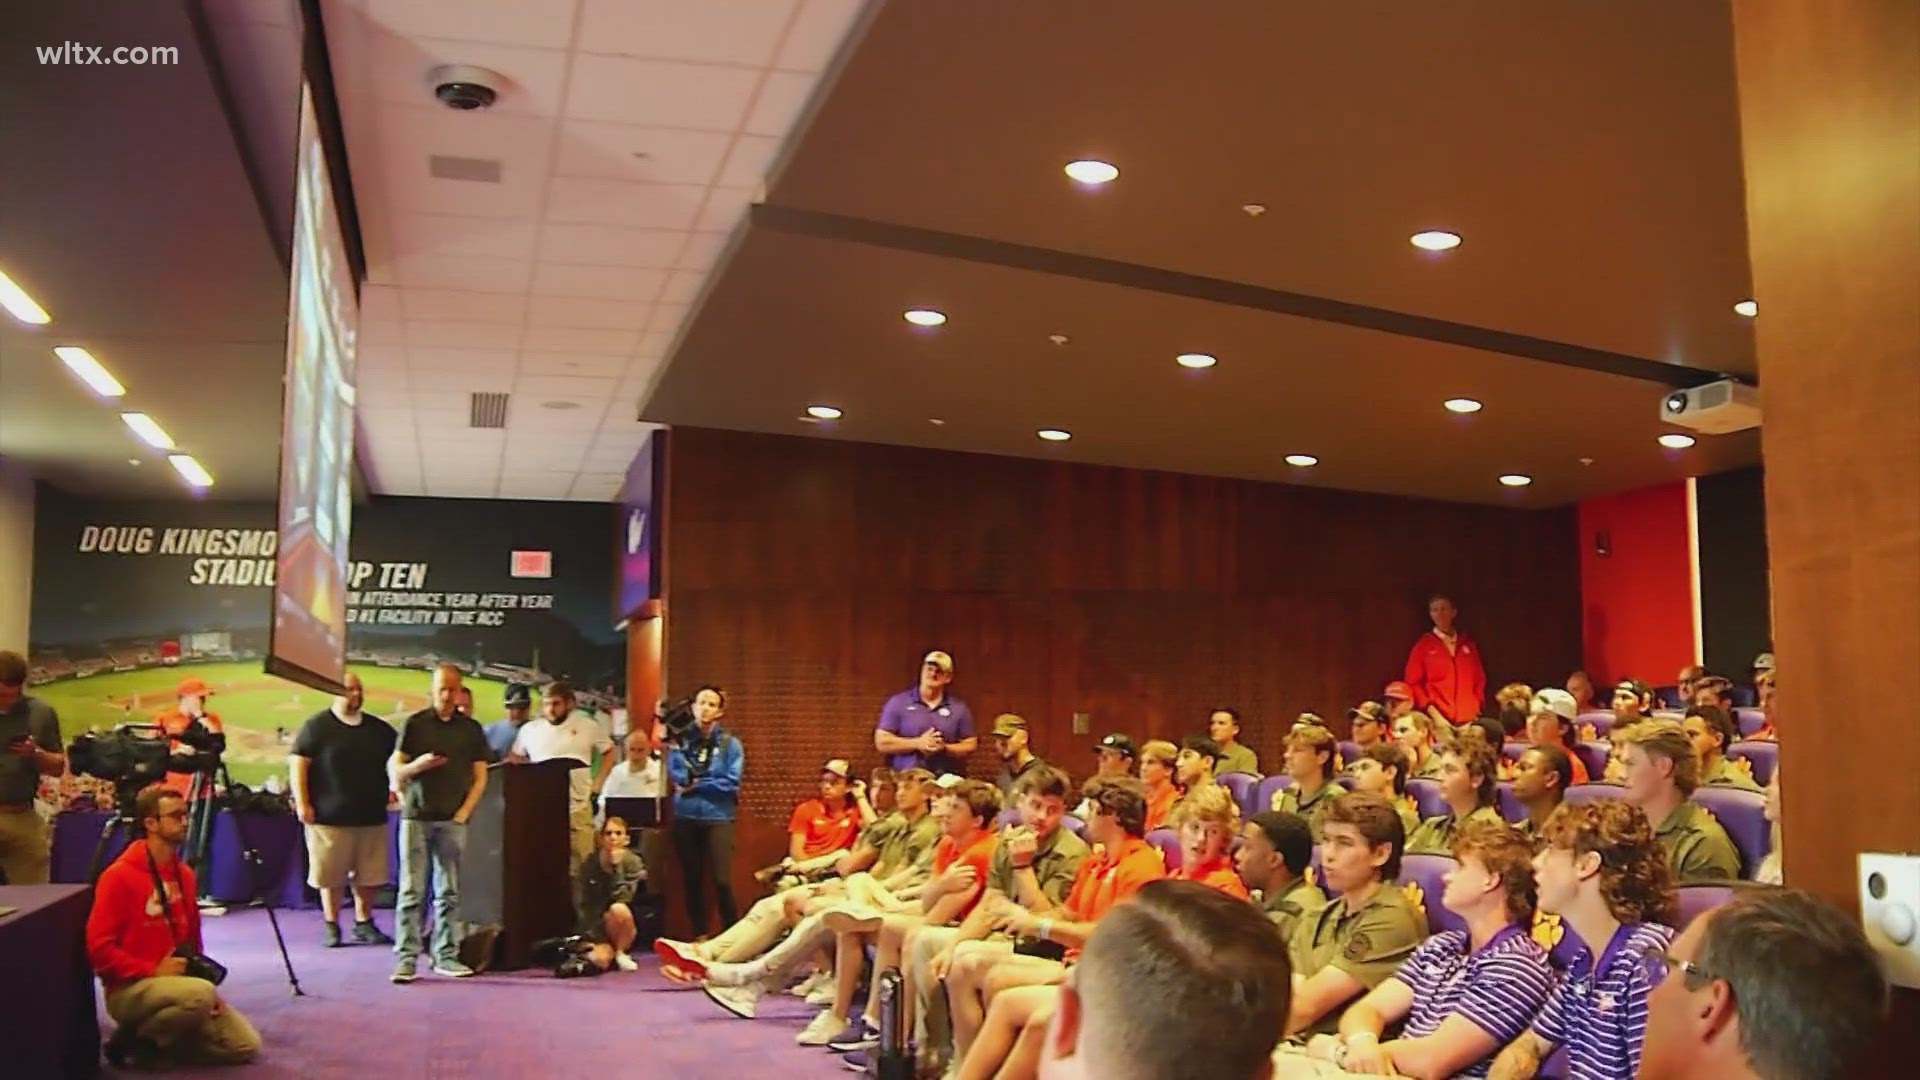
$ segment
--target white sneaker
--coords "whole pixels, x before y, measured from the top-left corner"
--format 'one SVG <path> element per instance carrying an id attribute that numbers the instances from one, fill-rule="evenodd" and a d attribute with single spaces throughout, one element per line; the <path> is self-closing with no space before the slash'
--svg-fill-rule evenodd
<path id="1" fill-rule="evenodd" d="M 764 994 L 769 988 L 765 985 L 764 966 L 757 962 L 739 963 L 714 962 L 706 965 L 705 983 L 725 987 L 755 986 L 758 993 Z"/>
<path id="2" fill-rule="evenodd" d="M 816 990 L 808 994 L 804 1000 L 807 1004 L 817 1006 L 829 1006 L 833 1003 L 836 996 L 836 987 L 833 980 L 830 978 Z"/>
<path id="3" fill-rule="evenodd" d="M 702 985 L 702 989 L 709 998 L 726 1010 L 741 1018 L 754 1019 L 757 1014 L 757 1002 L 760 995 L 758 988 L 753 986 L 731 987 L 723 987 L 707 983 Z"/>
<path id="4" fill-rule="evenodd" d="M 823 970 L 816 970 L 787 991 L 795 997 L 807 998 L 814 994 L 823 986 L 832 986 L 831 974 Z"/>
<path id="5" fill-rule="evenodd" d="M 829 1007 L 818 1013 L 801 1032 L 796 1035 L 796 1043 L 808 1046 L 824 1046 L 826 1042 L 845 1028 L 847 1022 L 835 1015 Z"/>
<path id="6" fill-rule="evenodd" d="M 627 972 L 637 971 L 639 966 L 627 952 L 616 952 L 613 959 L 614 964 L 620 971 Z"/>

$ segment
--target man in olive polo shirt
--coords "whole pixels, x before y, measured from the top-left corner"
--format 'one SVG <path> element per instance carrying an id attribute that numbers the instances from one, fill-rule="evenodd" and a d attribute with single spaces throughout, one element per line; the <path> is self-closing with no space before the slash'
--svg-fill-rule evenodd
<path id="1" fill-rule="evenodd" d="M 46 828 L 33 804 L 41 776 L 59 776 L 66 768 L 58 718 L 52 706 L 24 692 L 29 668 L 21 654 L 0 650 L 0 873 L 0 879 L 15 885 L 44 884 L 49 879 L 50 851 Z"/>
<path id="2" fill-rule="evenodd" d="M 1236 708 L 1215 708 L 1209 715 L 1209 736 L 1220 750 L 1218 772 L 1239 772 L 1256 776 L 1260 775 L 1258 758 L 1255 752 L 1240 741 L 1242 729 L 1240 714 Z"/>
<path id="3" fill-rule="evenodd" d="M 1695 748 L 1700 762 L 1700 784 L 1706 786 L 1721 786 L 1761 793 L 1765 789 L 1753 779 L 1749 771 L 1726 757 L 1726 749 L 1738 739 L 1737 725 L 1725 710 L 1715 705 L 1697 705 L 1687 709 L 1683 726 Z"/>
<path id="4" fill-rule="evenodd" d="M 1190 736 L 1182 740 L 1181 747 L 1176 756 L 1174 768 L 1174 780 L 1181 793 L 1174 805 L 1176 810 L 1189 793 L 1197 789 L 1215 785 L 1221 751 L 1210 737 Z M 1169 825 L 1174 819 L 1171 811 L 1167 818 Z"/>
<path id="5" fill-rule="evenodd" d="M 1393 720 L 1393 731 L 1396 742 L 1406 754 L 1410 763 L 1409 779 L 1430 779 L 1438 777 L 1439 761 L 1436 751 L 1436 732 L 1434 719 L 1425 713 L 1415 711 L 1402 714 Z"/>
<path id="6" fill-rule="evenodd" d="M 1323 891 L 1308 878 L 1313 843 L 1307 822 L 1298 815 L 1267 810 L 1254 815 L 1241 825 L 1240 843 L 1234 855 L 1236 870 L 1248 889 L 1258 894 L 1258 904 L 1274 924 L 1283 942 L 1290 941 L 1296 925 L 1304 918 L 1318 912 L 1329 903 Z"/>
<path id="7" fill-rule="evenodd" d="M 1328 887 L 1340 891 L 1339 898 L 1297 924 L 1288 945 L 1294 984 L 1286 1031 L 1289 1036 L 1336 1032 L 1343 1008 L 1392 976 L 1428 935 L 1425 915 L 1396 883 L 1404 844 L 1403 827 L 1392 805 L 1381 796 L 1355 793 L 1339 799 L 1327 810 L 1320 866 Z"/>
<path id="8" fill-rule="evenodd" d="M 1640 808 L 1650 822 L 1655 823 L 1655 838 L 1665 850 L 1675 885 L 1737 879 L 1740 873 L 1739 854 L 1721 824 L 1704 808 L 1688 800 L 1698 784 L 1698 759 L 1682 725 L 1670 720 L 1651 720 L 1642 722 L 1620 736 L 1625 801 Z"/>
<path id="9" fill-rule="evenodd" d="M 1343 796 L 1345 790 L 1333 781 L 1339 758 L 1337 742 L 1327 729 L 1310 725 L 1295 726 L 1286 738 L 1283 768 L 1293 784 L 1272 797 L 1270 810 L 1299 815 L 1308 822 L 1314 841 L 1324 840 L 1322 824 L 1329 808 Z"/>
<path id="10" fill-rule="evenodd" d="M 1008 713 L 996 717 L 992 731 L 993 742 L 1002 765 L 995 782 L 1004 798 L 1011 798 L 1020 780 L 1037 767 L 1044 767 L 1045 763 L 1030 751 L 1028 725 L 1023 717 Z"/>

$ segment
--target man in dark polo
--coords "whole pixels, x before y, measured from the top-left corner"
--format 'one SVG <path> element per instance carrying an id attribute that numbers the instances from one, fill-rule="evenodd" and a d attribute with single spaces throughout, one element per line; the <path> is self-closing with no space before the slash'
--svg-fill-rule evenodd
<path id="1" fill-rule="evenodd" d="M 1020 780 L 1046 764 L 1029 749 L 1028 723 L 1019 715 L 1008 713 L 996 718 L 992 734 L 996 750 L 1002 763 L 1002 767 L 995 781 L 1004 798 L 1011 798 Z"/>
<path id="2" fill-rule="evenodd" d="M 433 673 L 431 706 L 406 717 L 388 768 L 393 788 L 402 795 L 401 848 L 401 882 L 395 918 L 398 960 L 390 981 L 409 984 L 417 978 L 417 961 L 423 951 L 422 917 L 431 866 L 435 899 L 435 927 L 432 963 L 434 973 L 453 978 L 471 977 L 473 970 L 459 960 L 460 928 L 457 921 L 460 866 L 466 839 L 466 825 L 486 786 L 490 751 L 480 724 L 458 708 L 462 674 L 455 665 L 443 664 Z"/>
<path id="3" fill-rule="evenodd" d="M 66 767 L 57 715 L 51 705 L 24 693 L 28 667 L 21 654 L 0 650 L 0 884 L 45 884 L 49 879 L 50 851 L 46 829 L 33 804 L 41 775 L 59 776 Z"/>
<path id="4" fill-rule="evenodd" d="M 965 775 L 965 759 L 975 751 L 978 742 L 971 713 L 965 703 L 948 695 L 947 688 L 953 677 L 953 659 L 944 651 L 933 651 L 924 656 L 918 685 L 893 696 L 884 704 L 874 736 L 875 749 L 887 757 L 887 764 L 897 772 L 923 767 L 937 776 L 944 774 Z"/>

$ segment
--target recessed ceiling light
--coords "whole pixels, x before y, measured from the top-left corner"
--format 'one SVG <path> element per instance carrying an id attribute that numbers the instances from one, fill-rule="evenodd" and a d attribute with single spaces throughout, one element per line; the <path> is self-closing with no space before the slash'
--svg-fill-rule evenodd
<path id="1" fill-rule="evenodd" d="M 842 409 L 824 405 L 812 405 L 807 408 L 807 412 L 811 417 L 821 420 L 833 420 L 841 418 L 843 414 Z"/>
<path id="2" fill-rule="evenodd" d="M 115 378 L 84 348 L 68 346 L 54 348 L 55 355 L 98 394 L 104 397 L 120 397 L 125 395 L 125 387 Z"/>
<path id="3" fill-rule="evenodd" d="M 0 272 L 0 305 L 17 319 L 31 325 L 45 325 L 51 321 L 48 313 L 41 307 L 19 286 L 1 270 Z"/>
<path id="4" fill-rule="evenodd" d="M 942 312 L 931 309 L 909 309 L 904 314 L 904 318 L 909 322 L 917 326 L 928 327 L 940 326 L 947 321 L 947 316 Z"/>
<path id="5" fill-rule="evenodd" d="M 935 426 L 944 426 L 946 422 L 944 419 L 936 418 L 930 418 L 929 423 Z"/>
<path id="6" fill-rule="evenodd" d="M 143 463 L 138 458 L 128 458 L 128 465 L 138 467 Z"/>
<path id="7" fill-rule="evenodd" d="M 1065 174 L 1077 182 L 1090 185 L 1102 185 L 1117 178 L 1119 171 L 1114 165 L 1103 161 L 1089 159 L 1070 162 L 1064 168 Z"/>
<path id="8" fill-rule="evenodd" d="M 1757 301 L 1750 299 L 1737 302 L 1733 307 L 1734 311 L 1741 316 L 1752 318 L 1757 315 Z"/>
<path id="9" fill-rule="evenodd" d="M 196 488 L 206 488 L 212 486 L 214 480 L 194 457 L 184 454 L 169 455 L 168 460 L 187 483 Z"/>
<path id="10" fill-rule="evenodd" d="M 1684 449 L 1695 445 L 1696 441 L 1694 437 L 1679 433 L 1665 433 L 1658 436 L 1657 442 L 1662 446 L 1671 449 Z"/>
<path id="11" fill-rule="evenodd" d="M 1460 245 L 1462 241 L 1460 236 L 1450 232 L 1434 230 L 1417 233 L 1410 238 L 1410 242 L 1415 246 L 1427 251 L 1442 251 L 1451 249 Z"/>
<path id="12" fill-rule="evenodd" d="M 1443 404 L 1448 411 L 1460 414 L 1470 414 L 1480 411 L 1483 407 L 1482 403 L 1474 399 L 1461 397 L 1446 400 Z"/>
<path id="13" fill-rule="evenodd" d="M 1070 432 L 1060 429 L 1041 429 L 1037 433 L 1040 438 L 1047 441 L 1062 442 L 1069 440 L 1072 436 Z"/>
<path id="14" fill-rule="evenodd" d="M 151 447 L 164 450 L 173 448 L 175 444 L 171 437 L 147 414 L 138 412 L 126 412 L 121 414 L 122 420 L 134 433 Z"/>
<path id="15" fill-rule="evenodd" d="M 1218 362 L 1215 356 L 1202 353 L 1187 353 L 1179 355 L 1176 359 L 1180 365 L 1191 369 L 1205 369 L 1213 366 Z"/>
<path id="16" fill-rule="evenodd" d="M 1499 482 L 1503 485 L 1511 487 L 1522 487 L 1530 485 L 1533 481 L 1531 477 L 1523 474 L 1507 474 L 1499 477 Z"/>
<path id="17" fill-rule="evenodd" d="M 1315 456 L 1304 454 L 1289 454 L 1284 459 L 1287 464 L 1297 467 L 1311 467 L 1319 464 L 1319 459 Z"/>

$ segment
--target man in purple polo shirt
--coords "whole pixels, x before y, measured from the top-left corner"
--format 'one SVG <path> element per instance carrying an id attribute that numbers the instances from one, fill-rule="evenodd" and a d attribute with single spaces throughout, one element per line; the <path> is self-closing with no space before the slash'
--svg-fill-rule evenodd
<path id="1" fill-rule="evenodd" d="M 953 661 L 946 652 L 934 651 L 927 654 L 922 663 L 918 686 L 896 694 L 884 704 L 874 736 L 874 746 L 897 772 L 913 768 L 924 768 L 936 774 L 965 774 L 965 758 L 977 749 L 973 717 L 964 702 L 949 696 L 946 689 L 953 677 Z"/>

